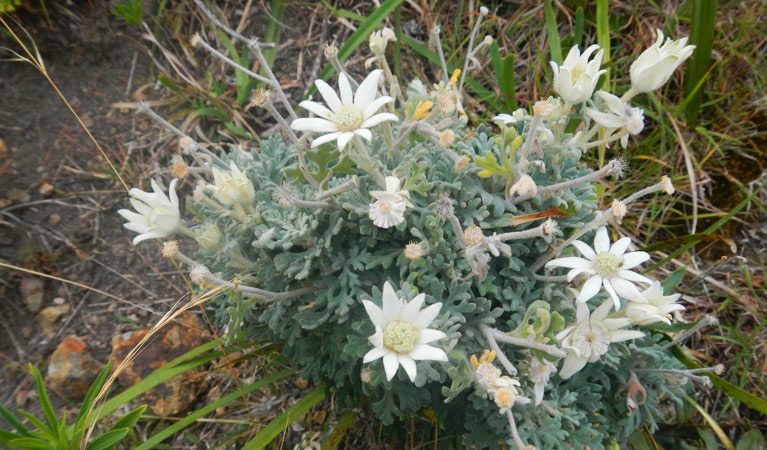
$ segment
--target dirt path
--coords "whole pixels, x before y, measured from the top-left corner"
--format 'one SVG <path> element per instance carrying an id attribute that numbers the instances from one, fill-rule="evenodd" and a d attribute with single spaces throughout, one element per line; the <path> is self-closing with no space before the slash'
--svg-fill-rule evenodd
<path id="1" fill-rule="evenodd" d="M 105 362 L 112 336 L 151 319 L 151 315 L 166 311 L 182 293 L 174 287 L 172 267 L 153 254 L 154 247 L 145 245 L 134 251 L 116 210 L 127 205 L 125 191 L 108 169 L 102 156 L 45 78 L 31 64 L 1 61 L 0 72 L 0 137 L 7 150 L 0 149 L 0 260 L 103 290 L 124 300 L 120 301 L 76 286 L 46 279 L 42 308 L 56 304 L 67 304 L 70 310 L 57 319 L 51 336 L 43 334 L 34 313 L 28 311 L 19 289 L 22 279 L 36 277 L 0 268 L 0 360 L 3 366 L 0 401 L 14 409 L 32 383 L 19 369 L 29 361 L 44 369 L 45 359 L 66 335 L 74 334 L 83 338 L 99 361 Z M 121 112 L 109 107 L 113 102 L 128 101 L 136 86 L 148 79 L 148 61 L 117 33 L 131 31 L 101 10 L 64 13 L 53 11 L 54 28 L 44 24 L 40 17 L 28 17 L 26 25 L 39 47 L 50 75 L 117 166 L 129 169 L 143 150 L 131 150 L 140 131 L 133 112 Z M 45 195 L 39 191 L 46 182 L 53 187 L 53 193 Z M 0 46 L 13 47 L 13 43 L 3 37 Z M 129 87 L 129 76 L 133 65 L 136 72 Z M 131 185 L 131 170 L 123 171 Z"/>

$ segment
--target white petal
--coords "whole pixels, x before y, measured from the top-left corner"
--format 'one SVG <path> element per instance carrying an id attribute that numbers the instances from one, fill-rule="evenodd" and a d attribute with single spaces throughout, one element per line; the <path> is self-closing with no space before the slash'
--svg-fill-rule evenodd
<path id="1" fill-rule="evenodd" d="M 402 354 L 399 354 L 398 357 L 399 364 L 404 368 L 411 382 L 414 382 L 417 372 L 416 364 L 414 360 L 410 356 Z"/>
<path id="2" fill-rule="evenodd" d="M 432 346 L 424 344 L 417 344 L 409 353 L 410 357 L 415 360 L 425 360 L 448 361 L 446 353 L 442 350 Z"/>
<path id="3" fill-rule="evenodd" d="M 368 363 L 372 361 L 376 360 L 384 356 L 388 353 L 391 353 L 387 349 L 383 348 L 374 348 L 365 354 L 363 359 L 363 363 Z"/>
<path id="4" fill-rule="evenodd" d="M 372 134 L 370 130 L 365 128 L 356 129 L 353 133 L 367 140 L 367 141 L 371 141 L 372 139 Z"/>
<path id="5" fill-rule="evenodd" d="M 585 366 L 587 362 L 587 358 L 577 356 L 573 352 L 566 357 L 562 366 L 559 372 L 560 378 L 567 379 L 579 371 Z"/>
<path id="6" fill-rule="evenodd" d="M 301 107 L 311 112 L 320 117 L 325 119 L 332 120 L 334 115 L 328 108 L 321 104 L 316 102 L 307 100 L 299 103 L 299 107 Z"/>
<path id="7" fill-rule="evenodd" d="M 569 271 L 567 275 L 567 282 L 571 282 L 574 278 L 583 273 L 585 273 L 589 275 L 594 275 L 595 271 L 591 269 L 585 268 L 577 268 Z"/>
<path id="8" fill-rule="evenodd" d="M 333 112 L 338 112 L 342 104 L 340 100 L 335 92 L 327 83 L 322 80 L 315 80 L 315 84 L 326 103 Z"/>
<path id="9" fill-rule="evenodd" d="M 151 228 L 148 226 L 133 222 L 128 222 L 123 225 L 127 230 L 133 231 L 140 234 L 148 233 L 149 232 Z"/>
<path id="10" fill-rule="evenodd" d="M 591 320 L 596 322 L 600 322 L 607 317 L 612 305 L 611 305 L 609 300 L 603 302 L 600 306 L 595 309 L 591 315 Z"/>
<path id="11" fill-rule="evenodd" d="M 627 249 L 631 242 L 631 237 L 623 237 L 617 241 L 611 246 L 609 251 L 616 256 L 622 257 Z"/>
<path id="12" fill-rule="evenodd" d="M 619 342 L 643 337 L 645 335 L 641 331 L 633 330 L 615 330 L 609 332 L 611 342 Z"/>
<path id="13" fill-rule="evenodd" d="M 169 196 L 171 204 L 177 211 L 179 207 L 179 202 L 175 187 L 178 181 L 178 179 L 173 179 L 170 183 L 168 193 L 169 191 Z"/>
<path id="14" fill-rule="evenodd" d="M 354 136 L 354 133 L 350 132 L 343 132 L 338 138 L 338 148 L 339 150 L 343 150 L 349 142 Z"/>
<path id="15" fill-rule="evenodd" d="M 592 262 L 586 259 L 578 257 L 566 257 L 562 258 L 558 258 L 550 261 L 544 267 L 549 268 L 563 267 L 575 269 L 588 269 L 592 268 Z"/>
<path id="16" fill-rule="evenodd" d="M 141 234 L 137 236 L 133 239 L 133 244 L 134 246 L 143 241 L 146 240 L 158 238 L 163 238 L 167 237 L 167 235 L 163 233 L 155 232 L 149 232 L 147 233 Z"/>
<path id="17" fill-rule="evenodd" d="M 149 224 L 148 220 L 142 215 L 126 209 L 121 209 L 117 211 L 118 214 L 130 222 L 138 224 Z"/>
<path id="18" fill-rule="evenodd" d="M 401 315 L 401 319 L 403 322 L 410 323 L 415 320 L 424 302 L 425 298 L 425 294 L 422 293 L 418 295 L 409 302 L 407 304 L 404 308 Z"/>
<path id="19" fill-rule="evenodd" d="M 395 193 L 399 190 L 400 184 L 400 179 L 394 176 L 388 176 L 385 178 L 386 192 L 391 193 Z"/>
<path id="20" fill-rule="evenodd" d="M 645 276 L 629 270 L 620 270 L 617 275 L 618 277 L 634 282 L 638 282 L 650 284 L 652 283 L 652 280 Z"/>
<path id="21" fill-rule="evenodd" d="M 576 240 L 571 243 L 583 256 L 589 260 L 593 260 L 596 256 L 596 254 L 592 248 L 583 242 L 578 240 Z"/>
<path id="22" fill-rule="evenodd" d="M 384 105 L 392 102 L 395 100 L 391 97 L 387 96 L 383 96 L 376 99 L 368 105 L 367 105 L 363 111 L 363 118 L 366 119 L 370 117 L 374 114 Z"/>
<path id="23" fill-rule="evenodd" d="M 318 137 L 313 140 L 311 147 L 315 148 L 321 145 L 334 140 L 338 138 L 343 132 L 332 132 L 334 133 L 329 133 Z"/>
<path id="24" fill-rule="evenodd" d="M 446 334 L 439 330 L 429 329 L 428 328 L 420 330 L 416 344 L 427 344 L 434 341 L 445 338 Z"/>
<path id="25" fill-rule="evenodd" d="M 585 302 L 593 297 L 600 291 L 602 284 L 602 276 L 594 275 L 585 282 L 581 289 L 581 290 L 576 299 L 576 302 Z"/>
<path id="26" fill-rule="evenodd" d="M 428 327 L 437 316 L 441 309 L 443 303 L 435 303 L 426 308 L 420 312 L 416 318 L 412 323 L 415 326 L 419 329 L 423 329 Z"/>
<path id="27" fill-rule="evenodd" d="M 616 292 L 619 296 L 629 300 L 642 301 L 642 297 L 637 287 L 631 282 L 619 277 L 613 277 L 610 281 Z"/>
<path id="28" fill-rule="evenodd" d="M 606 318 L 600 322 L 609 330 L 614 331 L 630 325 L 632 320 L 626 317 L 622 318 Z"/>
<path id="29" fill-rule="evenodd" d="M 359 86 L 355 94 L 354 101 L 354 105 L 361 111 L 365 111 L 368 105 L 372 103 L 376 96 L 378 89 L 378 84 L 382 71 L 378 69 L 371 72 Z"/>
<path id="30" fill-rule="evenodd" d="M 337 132 L 338 128 L 334 122 L 320 118 L 300 118 L 295 120 L 291 123 L 290 127 L 295 130 L 302 131 L 327 132 Z"/>
<path id="31" fill-rule="evenodd" d="M 646 252 L 631 252 L 622 256 L 622 269 L 630 269 L 637 266 L 650 259 L 650 255 Z"/>
<path id="32" fill-rule="evenodd" d="M 374 115 L 366 120 L 361 124 L 361 128 L 370 128 L 374 126 L 383 122 L 390 121 L 399 121 L 399 118 L 395 114 L 389 113 L 380 113 Z"/>
<path id="33" fill-rule="evenodd" d="M 544 392 L 544 384 L 540 383 L 535 383 L 534 388 L 535 405 L 539 405 L 542 401 Z"/>
<path id="34" fill-rule="evenodd" d="M 368 338 L 369 341 L 374 347 L 379 348 L 384 348 L 383 341 L 383 331 L 381 327 L 376 327 L 376 331 L 373 335 Z"/>
<path id="35" fill-rule="evenodd" d="M 586 322 L 589 318 L 589 310 L 588 306 L 584 303 L 576 303 L 576 322 L 579 323 Z"/>
<path id="36" fill-rule="evenodd" d="M 383 328 L 386 324 L 383 312 L 381 308 L 380 308 L 372 302 L 367 300 L 363 300 L 362 302 L 371 321 L 375 326 Z"/>
<path id="37" fill-rule="evenodd" d="M 388 382 L 392 379 L 396 373 L 399 366 L 399 362 L 398 358 L 396 354 L 392 352 L 389 352 L 383 356 L 383 362 Z"/>
<path id="38" fill-rule="evenodd" d="M 603 252 L 609 251 L 610 243 L 608 233 L 606 227 L 602 227 L 597 230 L 594 240 L 594 249 L 597 254 Z"/>
<path id="39" fill-rule="evenodd" d="M 353 102 L 353 96 L 351 87 L 348 79 L 344 72 L 340 73 L 338 78 L 339 84 L 340 98 L 343 105 L 351 105 Z"/>
<path id="40" fill-rule="evenodd" d="M 388 322 L 399 320 L 403 305 L 393 288 L 391 284 L 388 281 L 384 283 L 382 298 L 383 307 L 382 309 L 385 320 Z"/>
<path id="41" fill-rule="evenodd" d="M 604 282 L 605 289 L 613 300 L 616 311 L 620 310 L 620 300 L 610 280 L 605 279 Z"/>

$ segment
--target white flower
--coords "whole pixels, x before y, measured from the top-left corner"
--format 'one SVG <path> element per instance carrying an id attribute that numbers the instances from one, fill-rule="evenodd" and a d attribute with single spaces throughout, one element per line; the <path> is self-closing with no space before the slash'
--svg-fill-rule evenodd
<path id="1" fill-rule="evenodd" d="M 625 253 L 631 241 L 630 237 L 623 237 L 610 246 L 607 229 L 603 227 L 597 230 L 594 240 L 593 249 L 581 241 L 575 240 L 572 245 L 586 258 L 576 257 L 567 257 L 555 259 L 546 263 L 546 268 L 566 267 L 571 269 L 567 276 L 568 283 L 581 274 L 589 275 L 576 299 L 577 303 L 584 303 L 596 295 L 603 285 L 614 301 L 616 310 L 620 309 L 620 303 L 619 296 L 631 300 L 641 301 L 641 295 L 634 283 L 639 282 L 651 284 L 652 280 L 640 274 L 629 270 L 650 259 L 650 255 L 645 252 L 633 252 Z"/>
<path id="2" fill-rule="evenodd" d="M 520 385 L 519 381 L 506 377 L 502 377 L 507 381 L 507 385 L 498 388 L 490 391 L 496 404 L 499 408 L 499 413 L 504 414 L 512 407 L 516 404 L 525 404 L 530 402 L 530 399 L 521 395 L 518 386 Z"/>
<path id="3" fill-rule="evenodd" d="M 237 205 L 245 207 L 249 207 L 255 199 L 255 190 L 253 185 L 249 178 L 241 171 L 233 161 L 229 161 L 229 171 L 223 171 L 215 167 L 212 168 L 214 183 L 206 186 L 206 188 L 212 191 L 213 197 L 225 206 L 233 206 Z"/>
<path id="4" fill-rule="evenodd" d="M 386 27 L 381 30 L 371 33 L 369 40 L 369 46 L 373 54 L 377 56 L 381 56 L 385 53 L 386 47 L 389 41 L 396 41 L 396 36 L 394 32 L 391 28 Z"/>
<path id="5" fill-rule="evenodd" d="M 440 302 L 421 310 L 426 294 L 420 294 L 407 303 L 399 298 L 390 283 L 386 282 L 383 287 L 382 308 L 367 300 L 363 300 L 363 304 L 376 330 L 369 340 L 375 347 L 363 357 L 363 363 L 367 363 L 383 357 L 383 363 L 388 381 L 392 379 L 401 364 L 411 381 L 415 381 L 417 371 L 415 360 L 425 360 L 448 361 L 446 353 L 440 349 L 427 344 L 446 337 L 445 332 L 427 328 L 437 316 L 442 306 Z"/>
<path id="6" fill-rule="evenodd" d="M 682 64 L 694 51 L 695 45 L 686 45 L 687 41 L 686 37 L 679 40 L 666 39 L 664 44 L 664 34 L 658 29 L 656 33 L 657 37 L 655 43 L 644 51 L 632 64 L 630 68 L 630 74 L 633 89 L 641 93 L 651 92 L 656 90 L 666 83 L 678 66 Z"/>
<path id="7" fill-rule="evenodd" d="M 354 95 L 349 81 L 343 73 L 339 74 L 339 82 L 340 98 L 332 88 L 322 80 L 316 80 L 315 84 L 328 107 L 313 101 L 302 101 L 299 106 L 317 115 L 317 118 L 299 118 L 290 123 L 293 130 L 327 133 L 313 141 L 312 148 L 337 139 L 338 149 L 343 150 L 355 134 L 369 141 L 373 138 L 370 128 L 385 121 L 398 121 L 397 116 L 391 113 L 383 113 L 375 114 L 382 106 L 395 100 L 391 97 L 383 96 L 376 98 L 379 79 L 382 73 L 380 69 L 371 72 L 360 85 Z"/>
<path id="8" fill-rule="evenodd" d="M 629 301 L 626 306 L 625 315 L 633 324 L 642 325 L 646 325 L 658 322 L 662 322 L 671 325 L 671 313 L 677 311 L 681 311 L 685 309 L 683 305 L 676 303 L 682 294 L 674 294 L 667 296 L 663 295 L 663 288 L 659 282 L 655 281 L 651 286 L 641 292 L 641 297 L 642 301 Z"/>
<path id="9" fill-rule="evenodd" d="M 118 214 L 129 221 L 124 227 L 140 234 L 133 239 L 134 246 L 143 240 L 169 237 L 181 226 L 178 197 L 175 191 L 175 186 L 178 180 L 174 179 L 169 186 L 169 198 L 154 180 L 151 181 L 153 193 L 145 192 L 137 188 L 130 189 L 131 198 L 130 202 L 137 213 L 124 209 L 119 210 Z"/>
<path id="10" fill-rule="evenodd" d="M 599 70 L 604 52 L 598 45 L 589 46 L 581 55 L 577 45 L 571 49 L 561 67 L 554 62 L 550 62 L 554 76 L 553 88 L 567 103 L 577 104 L 588 100 L 591 96 L 600 76 L 607 71 Z M 589 62 L 589 56 L 599 48 L 595 56 Z"/>
<path id="11" fill-rule="evenodd" d="M 370 191 L 370 195 L 377 200 L 369 205 L 369 217 L 377 227 L 388 228 L 398 225 L 404 221 L 404 213 L 407 207 L 413 206 L 409 201 L 409 192 L 406 190 L 400 190 L 400 180 L 396 177 L 390 176 L 385 178 L 386 186 L 386 191 Z"/>
<path id="12" fill-rule="evenodd" d="M 510 124 L 514 124 L 524 119 L 527 113 L 525 109 L 521 108 L 515 110 L 512 115 L 506 114 L 501 114 L 494 116 L 492 120 L 495 122 L 502 123 L 506 125 Z"/>
<path id="13" fill-rule="evenodd" d="M 541 362 L 537 357 L 533 356 L 528 371 L 528 375 L 530 379 L 534 384 L 535 405 L 539 405 L 542 401 L 545 387 L 548 385 L 550 375 L 556 368 L 552 362 L 548 361 Z"/>
<path id="14" fill-rule="evenodd" d="M 635 135 L 641 132 L 644 126 L 644 117 L 643 110 L 639 108 L 633 107 L 629 104 L 625 103 L 619 98 L 607 92 L 599 90 L 596 95 L 602 99 L 610 112 L 602 112 L 594 108 L 585 108 L 583 112 L 598 124 L 611 131 L 619 129 L 625 130 L 628 134 L 622 138 L 621 142 L 625 147 L 628 139 L 628 135 Z"/>
<path id="15" fill-rule="evenodd" d="M 591 313 L 585 303 L 577 303 L 576 308 L 576 324 L 565 329 L 556 336 L 562 347 L 568 353 L 559 372 L 561 378 L 566 379 L 581 370 L 587 362 L 592 363 L 598 360 L 600 356 L 607 353 L 609 344 L 642 337 L 645 335 L 641 332 L 634 330 L 621 330 L 630 324 L 629 318 L 606 318 L 611 307 L 610 300 L 606 301 Z"/>

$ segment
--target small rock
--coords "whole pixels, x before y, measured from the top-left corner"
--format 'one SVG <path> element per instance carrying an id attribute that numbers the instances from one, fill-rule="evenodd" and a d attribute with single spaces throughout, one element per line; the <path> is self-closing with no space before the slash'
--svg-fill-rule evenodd
<path id="1" fill-rule="evenodd" d="M 62 297 L 57 297 L 53 299 L 53 303 L 56 305 L 62 305 L 66 303 L 66 299 L 65 299 Z"/>
<path id="2" fill-rule="evenodd" d="M 295 380 L 294 385 L 300 389 L 306 389 L 308 386 L 308 380 L 299 377 Z"/>
<path id="3" fill-rule="evenodd" d="M 134 360 L 127 364 L 119 376 L 119 381 L 124 388 L 131 387 L 151 373 L 176 358 L 209 340 L 202 322 L 196 315 L 185 312 L 174 321 L 164 326 L 152 337 Z M 178 414 L 190 408 L 205 386 L 205 371 L 200 367 L 188 371 L 154 388 L 143 395 L 140 401 L 148 404 L 150 409 L 159 416 L 170 416 Z M 112 357 L 115 365 L 122 364 L 126 356 L 147 334 L 149 330 L 139 330 L 114 336 L 112 340 Z"/>
<path id="4" fill-rule="evenodd" d="M 44 299 L 44 281 L 38 278 L 33 278 L 23 278 L 19 288 L 27 308 L 30 312 L 37 313 L 42 307 Z"/>
<path id="5" fill-rule="evenodd" d="M 54 333 L 54 325 L 56 321 L 61 315 L 65 314 L 69 311 L 70 307 L 67 303 L 63 305 L 51 306 L 45 308 L 37 314 L 38 323 L 42 329 L 42 333 L 47 337 L 53 337 Z"/>
<path id="6" fill-rule="evenodd" d="M 84 398 L 93 382 L 102 368 L 100 364 L 94 360 L 88 351 L 85 342 L 78 337 L 67 335 L 51 356 L 48 367 L 46 380 L 49 387 L 54 391 L 72 399 L 80 399 Z"/>
<path id="7" fill-rule="evenodd" d="M 42 196 L 47 198 L 52 196 L 53 195 L 55 191 L 53 186 L 52 185 L 48 183 L 43 183 L 38 190 L 38 191 Z"/>
<path id="8" fill-rule="evenodd" d="M 62 219 L 60 215 L 56 214 L 51 214 L 48 219 L 49 224 L 52 225 L 56 225 L 60 223 Z"/>

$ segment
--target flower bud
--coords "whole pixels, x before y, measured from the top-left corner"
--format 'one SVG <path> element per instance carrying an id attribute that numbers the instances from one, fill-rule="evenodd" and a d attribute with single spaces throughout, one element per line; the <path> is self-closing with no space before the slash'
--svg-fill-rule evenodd
<path id="1" fill-rule="evenodd" d="M 219 228 L 215 224 L 207 223 L 195 232 L 195 239 L 200 247 L 209 251 L 217 250 L 221 248 L 221 242 L 222 234 Z"/>
<path id="2" fill-rule="evenodd" d="M 633 89 L 641 93 L 651 92 L 656 90 L 666 83 L 678 66 L 682 64 L 694 51 L 695 45 L 686 45 L 687 41 L 686 37 L 679 40 L 666 39 L 664 44 L 664 35 L 660 30 L 656 30 L 657 39 L 655 43 L 644 51 L 632 64 L 630 68 L 630 74 Z"/>
<path id="3" fill-rule="evenodd" d="M 225 206 L 232 206 L 236 204 L 243 206 L 250 206 L 255 199 L 255 190 L 252 183 L 242 171 L 237 166 L 233 161 L 229 162 L 230 171 L 226 172 L 218 169 L 214 167 L 212 170 L 214 179 L 214 184 L 207 186 L 212 192 L 215 199 Z"/>

